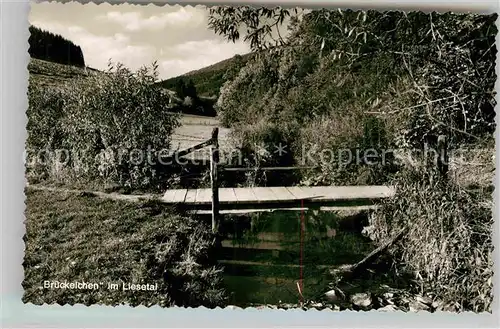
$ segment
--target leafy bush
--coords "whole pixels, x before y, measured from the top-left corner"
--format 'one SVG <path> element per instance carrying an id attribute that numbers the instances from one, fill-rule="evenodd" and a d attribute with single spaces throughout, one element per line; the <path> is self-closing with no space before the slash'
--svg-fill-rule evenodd
<path id="1" fill-rule="evenodd" d="M 228 82 L 222 87 L 216 106 L 217 112 L 222 122 L 225 126 L 229 126 L 239 122 L 248 123 L 252 123 L 259 119 L 259 115 L 263 113 L 262 104 L 265 100 L 269 100 L 275 92 L 276 84 L 278 82 L 276 69 L 277 65 L 276 59 L 267 56 L 262 57 L 255 61 L 249 61 L 246 66 L 241 69 L 235 79 Z M 260 98 L 255 98 L 257 94 Z"/>
<path id="2" fill-rule="evenodd" d="M 159 156 L 169 149 L 170 136 L 178 123 L 178 117 L 167 112 L 168 98 L 154 83 L 158 73 L 156 64 L 151 68 L 144 67 L 134 73 L 119 63 L 114 67 L 110 64 L 109 70 L 104 74 L 75 79 L 66 89 L 55 91 L 36 84 L 30 84 L 30 108 L 28 112 L 28 139 L 27 148 L 38 153 L 42 147 L 48 147 L 53 153 L 57 147 L 65 150 L 70 155 L 65 167 L 75 178 L 88 180 L 99 179 L 133 187 L 153 187 L 160 181 L 157 170 Z"/>
<path id="3" fill-rule="evenodd" d="M 323 121 L 346 120 L 356 116 L 355 128 L 369 129 L 369 120 L 378 120 L 381 130 L 377 134 L 384 137 L 380 147 L 400 147 L 421 148 L 428 137 L 447 134 L 451 145 L 474 142 L 494 132 L 494 68 L 496 49 L 494 43 L 497 30 L 494 24 L 497 15 L 378 12 L 316 10 L 293 19 L 290 36 L 271 52 L 260 52 L 241 69 L 236 77 L 223 86 L 217 105 L 218 112 L 224 124 L 239 130 L 256 123 L 264 118 L 276 124 L 275 129 L 285 136 L 296 159 L 304 141 L 312 141 L 304 136 Z M 266 35 L 283 17 L 292 14 L 291 10 L 276 8 L 271 10 L 248 7 L 234 9 L 222 7 L 211 10 L 211 27 L 232 41 L 240 37 L 238 28 L 231 28 L 226 25 L 247 26 L 250 34 L 245 36 L 256 50 L 269 47 L 262 35 Z M 350 148 L 358 147 L 366 149 L 367 144 L 339 131 L 333 134 L 341 140 L 333 141 L 332 132 L 325 129 L 324 134 L 313 134 L 315 143 L 328 147 L 344 143 L 343 138 L 350 138 Z M 384 181 L 383 170 L 376 169 L 380 172 L 371 181 Z M 305 180 L 310 181 L 318 172 L 306 174 Z M 323 170 L 320 175 L 331 175 Z M 302 131 L 297 135 L 292 129 Z M 347 177 L 345 183 L 352 183 Z"/>
<path id="4" fill-rule="evenodd" d="M 402 261 L 404 270 L 413 273 L 419 289 L 434 293 L 436 297 L 446 304 L 454 304 L 459 311 L 471 310 L 476 312 L 491 311 L 492 295 L 493 260 L 492 255 L 493 248 L 492 235 L 493 221 L 491 196 L 484 192 L 470 191 L 452 182 L 445 182 L 425 166 L 420 169 L 406 169 L 394 182 L 396 189 L 396 197 L 385 202 L 383 209 L 376 212 L 373 218 L 373 223 L 377 229 L 378 239 L 384 241 L 404 228 L 408 229 L 408 234 L 392 249 L 396 261 Z"/>
<path id="5" fill-rule="evenodd" d="M 52 175 L 57 177 L 60 172 L 54 150 L 61 150 L 66 146 L 64 143 L 64 135 L 61 121 L 64 116 L 64 111 L 66 94 L 63 90 L 57 89 L 51 89 L 45 90 L 37 86 L 30 85 L 28 92 L 28 99 L 29 105 L 27 111 L 28 120 L 27 125 L 28 134 L 26 144 L 27 148 L 26 152 L 27 170 L 28 176 L 32 178 L 45 179 Z"/>

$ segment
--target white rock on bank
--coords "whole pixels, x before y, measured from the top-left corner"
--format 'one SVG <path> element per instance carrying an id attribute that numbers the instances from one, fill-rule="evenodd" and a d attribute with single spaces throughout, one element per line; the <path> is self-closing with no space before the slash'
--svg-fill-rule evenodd
<path id="1" fill-rule="evenodd" d="M 331 290 L 325 293 L 325 297 L 330 301 L 334 301 L 338 300 L 338 297 L 335 291 L 336 290 Z"/>
<path id="2" fill-rule="evenodd" d="M 410 312 L 429 311 L 430 307 L 425 304 L 417 300 L 415 300 L 410 302 L 409 307 Z"/>
<path id="3" fill-rule="evenodd" d="M 366 307 L 370 306 L 372 302 L 371 297 L 368 293 L 360 293 L 353 295 L 351 298 L 351 302 L 355 305 L 359 307 Z"/>
<path id="4" fill-rule="evenodd" d="M 394 298 L 394 293 L 390 292 L 387 292 L 383 294 L 383 296 L 386 300 L 390 300 Z"/>
<path id="5" fill-rule="evenodd" d="M 417 295 L 416 300 L 419 302 L 429 306 L 432 305 L 433 301 L 432 298 L 425 296 L 418 296 Z"/>

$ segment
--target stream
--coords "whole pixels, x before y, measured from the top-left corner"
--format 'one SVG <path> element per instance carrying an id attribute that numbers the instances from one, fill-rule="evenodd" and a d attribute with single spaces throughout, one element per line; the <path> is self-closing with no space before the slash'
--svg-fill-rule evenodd
<path id="1" fill-rule="evenodd" d="M 221 232 L 224 237 L 218 256 L 219 262 L 225 268 L 224 283 L 229 295 L 229 304 L 242 307 L 258 304 L 276 304 L 288 303 L 295 304 L 302 300 L 320 300 L 324 295 L 332 278 L 330 269 L 345 264 L 353 264 L 361 260 L 375 248 L 369 240 L 360 234 L 366 214 L 360 213 L 348 216 L 341 216 L 337 213 L 313 211 L 275 211 L 275 212 L 225 216 L 221 224 Z M 299 292 L 299 287 L 302 292 L 302 298 Z M 302 231 L 301 221 L 304 225 Z"/>

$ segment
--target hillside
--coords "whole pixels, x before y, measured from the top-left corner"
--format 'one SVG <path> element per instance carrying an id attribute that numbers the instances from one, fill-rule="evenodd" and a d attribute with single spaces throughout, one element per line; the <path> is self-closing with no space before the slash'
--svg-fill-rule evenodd
<path id="1" fill-rule="evenodd" d="M 105 74 L 102 72 L 92 68 L 84 68 L 70 65 L 66 65 L 34 58 L 31 58 L 28 67 L 30 78 L 30 83 L 40 84 L 46 86 L 62 87 L 73 79 L 83 77 L 88 77 L 89 75 L 100 74 Z"/>
<path id="2" fill-rule="evenodd" d="M 168 89 L 174 89 L 177 82 L 181 79 L 187 81 L 192 80 L 199 95 L 210 98 L 217 97 L 222 86 L 228 79 L 236 75 L 240 68 L 244 66 L 252 54 L 250 53 L 243 55 L 235 55 L 235 56 L 198 70 L 191 71 L 180 76 L 161 81 L 160 85 Z"/>

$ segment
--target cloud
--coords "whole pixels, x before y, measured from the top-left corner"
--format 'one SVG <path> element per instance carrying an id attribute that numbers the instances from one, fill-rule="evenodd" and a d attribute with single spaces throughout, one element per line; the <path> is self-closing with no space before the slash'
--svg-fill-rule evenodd
<path id="1" fill-rule="evenodd" d="M 170 59 L 161 61 L 160 65 L 161 75 L 168 77 L 173 77 L 214 64 L 218 62 L 231 57 L 237 54 L 247 54 L 250 50 L 248 45 L 242 42 L 230 43 L 217 39 L 209 39 L 200 41 L 190 41 L 174 46 L 170 51 Z"/>
<path id="2" fill-rule="evenodd" d="M 93 34 L 80 26 L 67 26 L 57 23 L 37 21 L 32 24 L 38 27 L 60 35 L 70 40 L 81 47 L 83 52 L 86 64 L 97 69 L 105 69 L 110 58 L 114 62 L 121 62 L 132 70 L 136 70 L 143 65 L 152 63 L 155 54 L 155 48 L 150 46 L 136 45 L 131 44 L 130 37 L 122 33 L 118 33 L 108 36 L 102 36 Z"/>
<path id="3" fill-rule="evenodd" d="M 119 24 L 128 31 L 153 30 L 160 30 L 169 26 L 174 27 L 197 27 L 205 23 L 207 18 L 205 10 L 198 8 L 189 8 L 181 7 L 174 11 L 165 13 L 160 15 L 156 15 L 145 17 L 139 12 L 126 12 L 112 11 L 99 17 L 99 19 L 104 19 Z"/>

